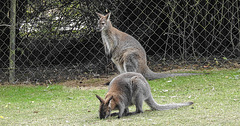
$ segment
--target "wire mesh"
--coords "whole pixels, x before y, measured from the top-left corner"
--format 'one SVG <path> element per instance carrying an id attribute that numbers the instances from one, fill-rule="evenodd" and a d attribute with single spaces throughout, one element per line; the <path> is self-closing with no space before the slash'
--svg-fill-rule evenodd
<path id="1" fill-rule="evenodd" d="M 17 22 L 16 29 L 16 46 L 15 51 L 16 77 L 16 82 L 36 82 L 57 81 L 73 79 L 79 79 L 84 76 L 98 76 L 104 74 L 109 74 L 116 72 L 114 66 L 107 56 L 105 56 L 100 34 L 95 31 L 95 27 L 97 23 L 97 17 L 95 12 L 99 12 L 105 14 L 111 11 L 112 14 L 111 19 L 113 25 L 117 28 L 133 36 L 140 42 L 147 52 L 148 64 L 155 71 L 159 71 L 181 67 L 188 68 L 209 68 L 214 66 L 221 67 L 239 67 L 240 58 L 240 1 L 228 0 L 230 1 L 206 1 L 184 0 L 118 0 L 112 1 L 102 0 L 35 0 L 17 0 L 16 11 Z M 11 0 L 2 0 L 0 3 L 0 62 L 0 82 L 8 81 L 9 74 L 10 26 L 11 25 L 10 12 Z"/>

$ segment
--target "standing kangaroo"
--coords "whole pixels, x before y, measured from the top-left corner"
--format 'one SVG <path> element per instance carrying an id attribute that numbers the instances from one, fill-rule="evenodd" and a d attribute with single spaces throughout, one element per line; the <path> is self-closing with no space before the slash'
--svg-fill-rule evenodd
<path id="1" fill-rule="evenodd" d="M 126 72 L 115 77 L 110 83 L 108 91 L 104 99 L 103 100 L 100 96 L 96 95 L 100 102 L 100 108 L 99 113 L 100 119 L 104 119 L 108 117 L 109 116 L 118 115 L 118 118 L 122 118 L 120 117 L 125 116 L 140 113 L 143 113 L 142 106 L 144 100 L 146 102 L 148 106 L 150 106 L 152 110 L 167 110 L 177 108 L 184 106 L 188 106 L 193 104 L 193 102 L 179 103 L 164 105 L 160 105 L 155 102 L 151 93 L 150 87 L 148 83 L 144 77 L 140 73 L 130 72 Z M 132 113 L 129 113 L 128 105 L 129 106 L 131 105 L 135 105 L 136 107 L 136 111 Z M 115 113 L 111 114 L 111 110 L 117 110 L 115 109 L 119 110 L 119 113 Z"/>
<path id="2" fill-rule="evenodd" d="M 138 41 L 133 37 L 113 27 L 111 23 L 110 18 L 111 13 L 106 14 L 108 15 L 104 15 L 97 13 L 95 14 L 97 14 L 99 18 L 98 23 L 96 30 L 101 32 L 101 35 L 106 55 L 108 55 L 116 66 L 117 68 L 120 73 L 129 72 L 134 72 L 141 73 L 146 79 L 150 80 L 154 79 L 178 76 L 199 75 L 199 73 L 171 73 L 167 74 L 163 73 L 156 73 L 150 70 L 148 66 L 147 67 L 147 62 L 146 53 L 144 49 Z"/>

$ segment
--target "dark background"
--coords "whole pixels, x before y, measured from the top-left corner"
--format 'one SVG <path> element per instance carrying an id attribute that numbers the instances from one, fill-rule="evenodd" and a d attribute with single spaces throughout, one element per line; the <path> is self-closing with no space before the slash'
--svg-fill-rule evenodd
<path id="1" fill-rule="evenodd" d="M 112 1 L 108 0 L 17 0 L 16 53 L 16 81 L 23 82 L 21 81 L 45 82 L 48 80 L 58 81 L 72 79 L 78 79 L 84 76 L 98 76 L 115 72 L 114 66 L 109 59 L 105 56 L 100 34 L 95 31 L 95 27 L 97 23 L 97 17 L 95 12 L 106 14 L 111 11 L 111 20 L 114 26 L 123 31 L 135 37 L 140 42 L 147 52 L 149 66 L 155 71 L 161 71 L 178 68 L 204 69 L 216 67 L 239 67 L 240 58 L 240 2 L 232 0 L 226 1 L 207 1 L 203 0 L 199 2 L 192 0 L 172 0 L 168 1 L 158 0 L 116 0 Z M 8 81 L 9 51 L 9 44 L 10 32 L 9 28 L 10 22 L 10 0 L 1 0 L 0 5 L 0 81 Z"/>

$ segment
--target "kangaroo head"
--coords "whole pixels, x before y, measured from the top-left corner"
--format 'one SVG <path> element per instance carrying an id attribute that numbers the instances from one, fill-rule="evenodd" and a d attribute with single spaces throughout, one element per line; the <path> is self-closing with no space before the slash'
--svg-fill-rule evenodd
<path id="1" fill-rule="evenodd" d="M 105 15 L 101 14 L 96 12 L 96 14 L 97 14 L 99 18 L 98 23 L 96 30 L 100 32 L 107 29 L 111 26 L 110 18 L 111 12 Z"/>
<path id="2" fill-rule="evenodd" d="M 99 113 L 100 119 L 104 119 L 110 116 L 111 114 L 111 103 L 110 103 L 113 97 L 112 95 L 110 98 L 109 98 L 105 100 L 100 97 L 101 96 L 96 95 L 97 98 L 99 99 L 100 103 Z"/>

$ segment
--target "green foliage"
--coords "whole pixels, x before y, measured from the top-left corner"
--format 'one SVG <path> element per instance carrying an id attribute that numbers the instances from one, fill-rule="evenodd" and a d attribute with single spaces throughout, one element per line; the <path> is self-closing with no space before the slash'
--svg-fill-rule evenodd
<path id="1" fill-rule="evenodd" d="M 181 102 L 192 101 L 194 102 L 193 106 L 181 108 L 176 110 L 160 111 L 145 111 L 150 109 L 144 102 L 144 113 L 119 119 L 115 117 L 111 117 L 105 120 L 100 120 L 98 117 L 98 108 L 99 102 L 94 95 L 98 94 L 103 97 L 107 91 L 107 87 L 103 89 L 94 88 L 85 90 L 80 88 L 71 88 L 58 85 L 40 86 L 0 86 L 0 124 L 3 125 L 190 125 L 198 125 L 202 126 L 209 125 L 236 125 L 240 123 L 240 111 L 239 107 L 240 103 L 240 99 L 239 95 L 240 89 L 240 82 L 238 77 L 240 74 L 239 70 L 215 70 L 211 71 L 207 71 L 211 74 L 197 76 L 181 77 L 167 78 L 149 81 L 154 99 L 160 104 L 174 103 Z M 135 111 L 135 106 L 130 107 L 130 111 Z"/>

